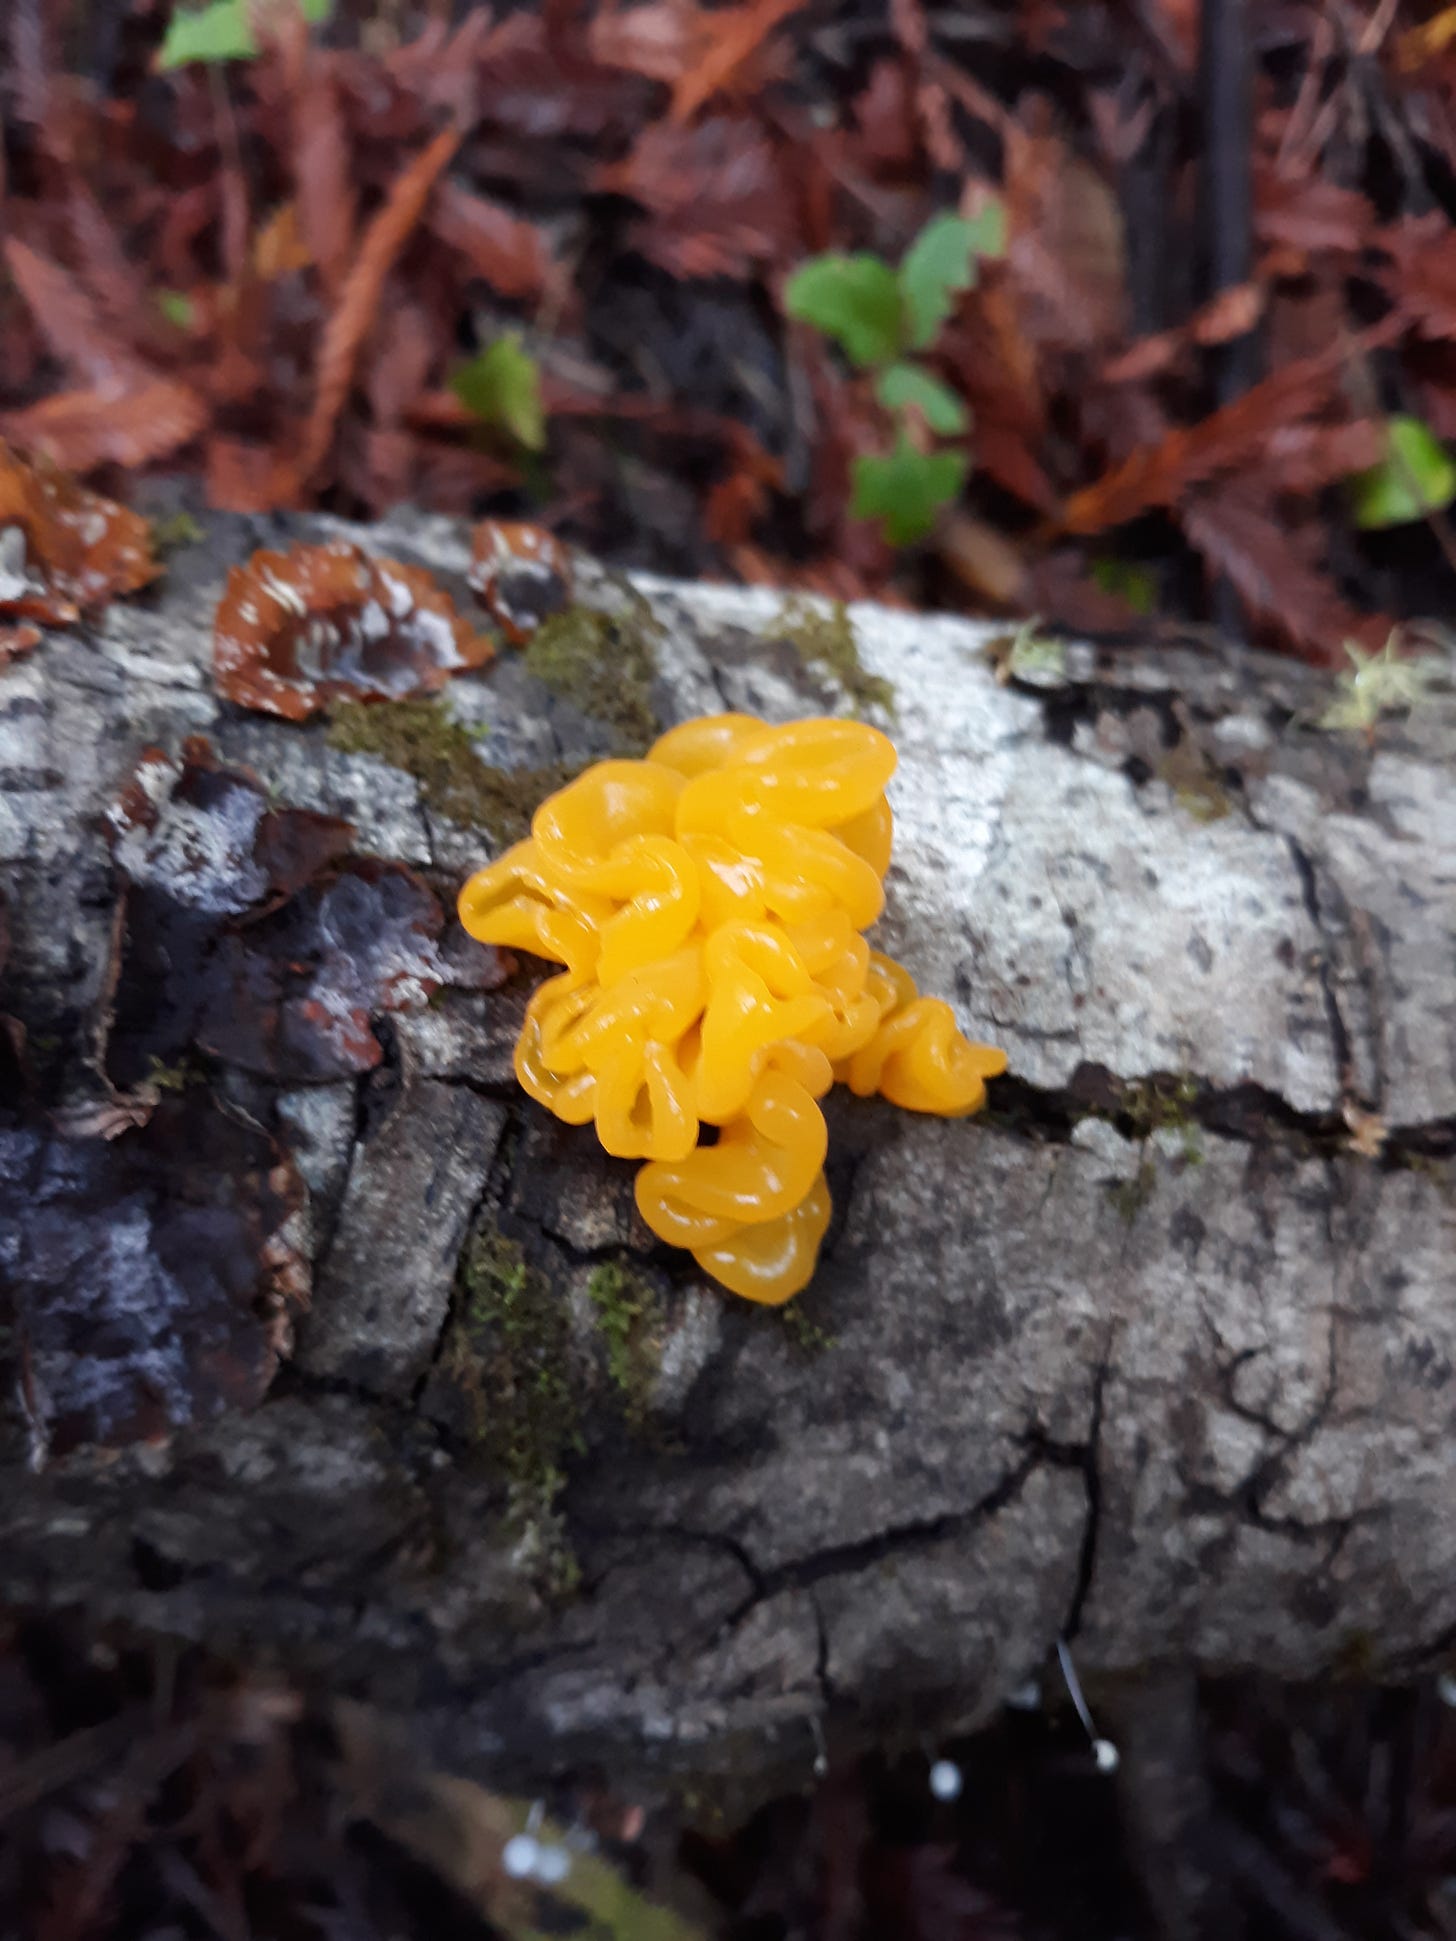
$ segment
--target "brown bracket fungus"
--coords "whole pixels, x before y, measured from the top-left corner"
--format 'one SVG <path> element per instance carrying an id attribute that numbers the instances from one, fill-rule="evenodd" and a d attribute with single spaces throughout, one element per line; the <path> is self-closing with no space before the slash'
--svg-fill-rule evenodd
<path id="1" fill-rule="evenodd" d="M 294 546 L 288 553 L 260 550 L 245 565 L 233 568 L 215 619 L 214 672 L 220 693 L 244 706 L 300 722 L 337 699 L 396 700 L 437 691 L 457 672 L 483 666 L 493 658 L 495 648 L 463 619 L 428 572 L 392 560 L 372 558 L 357 546 L 341 543 Z"/>
<path id="2" fill-rule="evenodd" d="M 565 610 L 572 598 L 572 570 L 566 546 L 545 528 L 529 523 L 486 519 L 474 527 L 469 581 L 510 645 L 523 646 L 547 617 Z"/>

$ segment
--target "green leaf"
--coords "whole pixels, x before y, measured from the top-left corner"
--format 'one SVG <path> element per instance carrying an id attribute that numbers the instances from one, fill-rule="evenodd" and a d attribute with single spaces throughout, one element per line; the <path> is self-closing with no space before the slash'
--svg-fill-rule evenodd
<path id="1" fill-rule="evenodd" d="M 211 63 L 255 57 L 259 50 L 253 27 L 253 0 L 214 0 L 199 10 L 175 9 L 153 65 L 163 72 L 193 62 Z M 306 21 L 316 24 L 328 18 L 333 0 L 299 0 L 300 9 Z"/>
<path id="2" fill-rule="evenodd" d="M 925 453 L 918 450 L 902 430 L 892 453 L 859 457 L 854 462 L 851 511 L 855 517 L 879 519 L 885 538 L 896 546 L 913 542 L 929 531 L 940 508 L 958 497 L 967 475 L 967 458 L 960 452 Z"/>
<path id="3" fill-rule="evenodd" d="M 1005 241 L 1004 211 L 999 203 L 992 203 L 973 220 L 947 212 L 930 220 L 907 252 L 899 270 L 899 283 L 910 322 L 910 345 L 920 350 L 930 345 L 953 310 L 956 295 L 975 285 L 977 257 L 1001 254 Z"/>
<path id="4" fill-rule="evenodd" d="M 1387 421 L 1387 454 L 1377 465 L 1355 476 L 1351 483 L 1354 521 L 1360 529 L 1378 529 L 1409 523 L 1448 506 L 1456 495 L 1456 466 L 1446 448 L 1420 419 L 1398 414 Z"/>
<path id="5" fill-rule="evenodd" d="M 941 435 L 958 435 L 968 430 L 969 414 L 962 400 L 945 385 L 917 364 L 907 362 L 894 364 L 881 372 L 876 381 L 875 389 L 878 400 L 887 410 L 898 411 L 913 407 L 919 411 L 931 431 Z"/>
<path id="6" fill-rule="evenodd" d="M 893 270 L 876 256 L 865 254 L 850 256 L 828 254 L 809 260 L 789 279 L 784 292 L 785 309 L 791 317 L 812 325 L 839 343 L 852 362 L 861 367 L 889 362 L 898 354 L 904 341 L 905 319 L 899 283 Z"/>
<path id="7" fill-rule="evenodd" d="M 547 440 L 538 364 L 513 333 L 499 337 L 470 362 L 458 368 L 450 378 L 451 389 L 481 422 L 507 432 L 529 452 L 543 449 Z"/>
<path id="8" fill-rule="evenodd" d="M 196 313 L 193 299 L 184 292 L 166 289 L 155 292 L 155 301 L 158 309 L 168 322 L 180 329 L 187 330 L 191 328 Z"/>
<path id="9" fill-rule="evenodd" d="M 976 259 L 996 259 L 1004 256 L 1007 245 L 1007 221 L 1004 203 L 995 198 L 990 198 L 974 217 L 966 219 L 972 231 L 972 250 Z"/>

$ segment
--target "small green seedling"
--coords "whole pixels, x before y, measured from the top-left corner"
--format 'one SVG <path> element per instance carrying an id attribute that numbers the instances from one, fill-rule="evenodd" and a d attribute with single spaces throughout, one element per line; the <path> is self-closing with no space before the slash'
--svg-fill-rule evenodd
<path id="1" fill-rule="evenodd" d="M 816 328 L 836 342 L 852 364 L 873 375 L 875 397 L 896 425 L 892 450 L 855 459 L 852 510 L 856 517 L 878 520 L 887 539 L 899 546 L 928 533 L 940 508 L 959 497 L 969 468 L 965 452 L 930 449 L 930 439 L 963 437 L 971 422 L 963 400 L 909 353 L 930 349 L 955 308 L 956 297 L 976 284 L 978 260 L 1001 255 L 1005 246 L 1005 218 L 1001 203 L 992 202 L 973 219 L 946 213 L 932 219 L 911 245 L 897 271 L 873 254 L 825 254 L 802 265 L 783 292 L 787 314 Z"/>
<path id="2" fill-rule="evenodd" d="M 252 59 L 260 52 L 254 22 L 259 15 L 282 12 L 289 3 L 265 5 L 265 0 L 214 0 L 199 9 L 175 8 L 153 66 L 162 72 L 192 63 L 212 64 L 235 59 Z M 319 24 L 329 17 L 333 0 L 296 0 L 298 10 L 309 24 Z"/>
<path id="3" fill-rule="evenodd" d="M 540 452 L 546 445 L 546 427 L 539 366 L 514 332 L 501 335 L 471 361 L 457 368 L 450 378 L 451 388 L 467 409 L 485 425 L 505 433 L 526 451 Z"/>
<path id="4" fill-rule="evenodd" d="M 1381 529 L 1412 523 L 1448 507 L 1456 496 L 1456 465 L 1446 447 L 1419 418 L 1399 414 L 1386 421 L 1387 449 L 1380 462 L 1350 480 L 1354 522 L 1360 529 Z"/>

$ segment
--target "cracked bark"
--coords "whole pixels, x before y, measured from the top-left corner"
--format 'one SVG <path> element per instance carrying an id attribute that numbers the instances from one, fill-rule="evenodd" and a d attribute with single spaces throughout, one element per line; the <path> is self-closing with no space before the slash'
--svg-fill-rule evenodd
<path id="1" fill-rule="evenodd" d="M 1456 1097 L 1456 707 L 1448 690 L 1365 746 L 1312 732 L 1319 686 L 1296 666 L 1206 653 L 1070 650 L 1047 689 L 995 682 L 976 625 L 867 610 L 856 616 L 863 657 L 898 693 L 897 851 L 883 935 L 972 1032 L 1008 1045 L 1012 1073 L 983 1120 L 948 1125 L 845 1100 L 830 1112 L 835 1222 L 804 1312 L 832 1341 L 809 1350 L 781 1319 L 724 1298 L 647 1241 L 631 1203 L 631 1171 L 518 1101 L 508 1064 L 524 990 L 461 991 L 393 1022 L 387 1067 L 369 1080 L 246 1093 L 295 1156 L 308 1186 L 315 1293 L 292 1359 L 260 1408 L 182 1427 L 165 1446 L 78 1452 L 31 1474 L 20 1429 L 0 1437 L 0 1596 L 277 1656 L 341 1689 L 408 1712 L 437 1755 L 496 1772 L 588 1757 L 642 1773 L 737 1773 L 749 1788 L 811 1763 L 819 1733 L 943 1729 L 981 1718 L 1073 1633 L 1083 1677 L 1113 1694 L 1154 1667 L 1153 1695 L 1199 1670 L 1254 1665 L 1300 1677 L 1356 1651 L 1394 1673 L 1421 1663 L 1456 1636 L 1456 1538 L 1452 1502 Z M 95 1032 L 116 887 L 95 820 L 143 745 L 203 731 L 290 802 L 350 817 L 361 849 L 416 864 L 447 898 L 486 845 L 423 803 L 414 779 L 302 729 L 220 708 L 207 671 L 209 612 L 227 566 L 264 535 L 244 521 L 214 520 L 151 602 L 113 609 L 90 634 L 54 637 L 0 678 L 0 851 L 14 940 L 0 1005 L 25 1020 L 52 1104 L 77 1083 Z M 582 1587 L 564 1602 L 543 1596 L 499 1470 L 440 1399 L 461 1239 L 486 1224 L 507 1235 L 558 1300 L 581 1440 L 558 1505 Z M 665 625 L 659 705 L 665 720 L 729 705 L 785 717 L 836 703 L 773 634 L 774 596 L 639 582 Z M 600 735 L 511 667 L 456 683 L 447 704 L 511 764 L 591 755 Z M 630 1261 L 655 1289 L 654 1372 L 639 1420 L 627 1427 L 587 1289 L 595 1266 Z M 464 535 L 446 522 L 401 519 L 368 539 L 450 576 L 465 566 Z M 1387 1143 L 1376 1161 L 1348 1149 L 1346 1108 L 1379 1113 Z M 1215 791 L 1215 820 L 1187 806 L 1188 773 Z"/>

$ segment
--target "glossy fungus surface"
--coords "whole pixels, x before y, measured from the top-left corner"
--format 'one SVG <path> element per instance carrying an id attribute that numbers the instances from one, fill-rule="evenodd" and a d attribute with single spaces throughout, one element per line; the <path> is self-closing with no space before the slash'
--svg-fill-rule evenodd
<path id="1" fill-rule="evenodd" d="M 493 646 L 460 616 L 446 593 L 421 569 L 364 553 L 359 547 L 344 543 L 296 546 L 286 553 L 260 549 L 244 566 L 233 568 L 215 619 L 214 666 L 218 689 L 235 703 L 301 721 L 337 699 L 398 700 L 439 690 L 456 673 L 486 664 L 493 656 Z"/>
<path id="2" fill-rule="evenodd" d="M 832 1209 L 823 1171 L 828 1136 L 820 1102 L 836 1079 L 915 1111 L 957 1116 L 977 1111 L 1005 1055 L 963 1037 L 947 1003 L 920 995 L 905 968 L 872 949 L 862 933 L 881 913 L 894 824 L 885 794 L 897 757 L 885 735 L 859 722 L 820 718 L 773 728 L 748 715 L 726 714 L 688 722 L 660 737 L 643 761 L 601 761 L 540 806 L 528 837 L 466 883 L 459 905 L 463 926 L 480 941 L 524 949 L 565 966 L 533 993 L 515 1054 L 515 1073 L 529 1095 L 568 1123 L 593 1123 L 607 1152 L 643 1161 L 635 1189 L 641 1216 L 660 1239 L 691 1251 L 701 1268 L 740 1296 L 776 1305 L 810 1279 Z"/>

